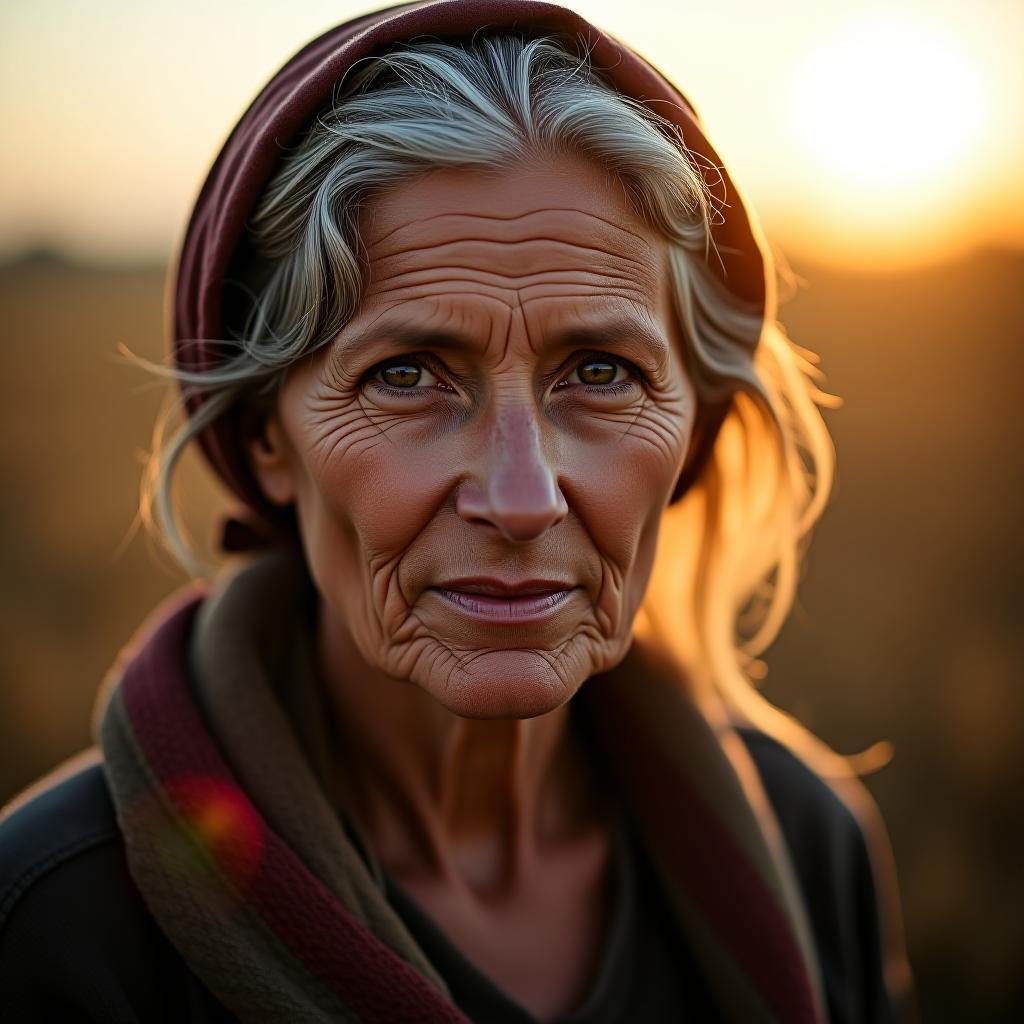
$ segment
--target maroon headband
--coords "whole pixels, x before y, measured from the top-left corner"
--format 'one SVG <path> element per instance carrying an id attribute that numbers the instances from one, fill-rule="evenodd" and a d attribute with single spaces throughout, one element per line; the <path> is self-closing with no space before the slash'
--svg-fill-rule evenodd
<path id="1" fill-rule="evenodd" d="M 414 36 L 460 37 L 484 28 L 525 31 L 531 35 L 558 34 L 584 39 L 591 59 L 620 92 L 648 104 L 657 114 L 677 125 L 689 150 L 698 155 L 720 214 L 711 231 L 716 250 L 708 254 L 709 265 L 730 292 L 764 314 L 772 300 L 759 233 L 715 151 L 705 137 L 692 106 L 671 83 L 635 52 L 568 9 L 533 0 L 429 0 L 373 12 L 331 29 L 296 53 L 268 82 L 234 128 L 215 161 L 200 192 L 181 246 L 172 285 L 174 298 L 172 326 L 175 363 L 179 369 L 192 372 L 210 370 L 222 357 L 224 282 L 243 237 L 245 223 L 285 153 L 331 99 L 335 85 L 356 61 Z M 245 457 L 237 409 L 218 419 L 199 435 L 200 446 L 215 471 L 248 508 L 244 522 L 229 521 L 223 544 L 230 551 L 277 541 L 297 541 L 293 511 L 276 508 L 264 498 Z M 697 476 L 711 448 L 727 407 L 713 409 L 676 491 L 677 498 Z M 193 415 L 203 400 L 200 394 L 188 401 L 188 412 Z"/>

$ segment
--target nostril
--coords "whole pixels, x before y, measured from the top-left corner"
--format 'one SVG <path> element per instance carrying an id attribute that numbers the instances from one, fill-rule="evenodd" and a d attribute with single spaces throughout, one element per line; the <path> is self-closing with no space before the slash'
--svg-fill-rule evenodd
<path id="1" fill-rule="evenodd" d="M 486 523 L 496 528 L 509 540 L 520 541 L 534 539 L 563 520 L 568 512 L 568 504 L 553 475 L 549 474 L 547 480 L 523 478 L 492 478 L 485 487 L 474 481 L 468 482 L 460 489 L 457 500 L 457 511 L 466 521 Z"/>
<path id="2" fill-rule="evenodd" d="M 492 520 L 509 540 L 524 541 L 536 538 L 555 525 L 564 517 L 564 512 L 560 512 L 558 508 L 510 510 Z"/>

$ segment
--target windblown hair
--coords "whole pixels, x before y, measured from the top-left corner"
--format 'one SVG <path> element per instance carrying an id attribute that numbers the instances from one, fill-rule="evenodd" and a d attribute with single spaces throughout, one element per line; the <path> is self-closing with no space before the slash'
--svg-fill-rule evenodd
<path id="1" fill-rule="evenodd" d="M 249 221 L 250 270 L 232 274 L 248 293 L 227 340 L 230 357 L 206 373 L 161 370 L 189 392 L 202 392 L 204 403 L 165 445 L 159 430 L 143 491 L 142 517 L 189 572 L 205 572 L 181 531 L 171 491 L 179 456 L 204 428 L 234 406 L 272 403 L 292 364 L 334 339 L 361 302 L 365 261 L 357 228 L 360 209 L 385 190 L 434 168 L 457 167 L 502 170 L 546 155 L 569 154 L 594 161 L 614 175 L 638 210 L 668 240 L 675 305 L 699 402 L 709 405 L 734 397 L 711 457 L 694 487 L 664 514 L 657 561 L 636 629 L 658 635 L 686 667 L 689 677 L 732 716 L 777 734 L 798 728 L 751 685 L 762 665 L 756 658 L 772 642 L 793 604 L 803 546 L 832 489 L 834 452 L 818 407 L 832 400 L 820 391 L 816 357 L 788 340 L 770 304 L 766 318 L 727 292 L 707 263 L 716 258 L 710 228 L 723 213 L 707 180 L 715 169 L 701 164 L 685 146 L 678 130 L 647 107 L 614 91 L 571 40 L 479 33 L 463 45 L 423 38 L 357 64 L 335 91 L 335 97 L 276 172 Z"/>

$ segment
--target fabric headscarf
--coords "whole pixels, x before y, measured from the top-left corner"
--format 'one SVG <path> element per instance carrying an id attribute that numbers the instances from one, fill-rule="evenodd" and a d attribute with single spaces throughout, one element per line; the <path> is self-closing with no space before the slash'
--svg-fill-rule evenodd
<path id="1" fill-rule="evenodd" d="M 316 591 L 300 552 L 263 552 L 216 589 L 194 583 L 156 610 L 111 669 L 98 705 L 98 737 L 132 876 L 160 929 L 220 1002 L 245 1024 L 305 1021 L 321 1024 L 470 1024 L 384 894 L 381 868 L 332 799 L 332 774 L 329 700 L 315 650 Z M 581 732 L 594 743 L 594 758 L 634 821 L 659 876 L 665 900 L 702 971 L 722 1020 L 730 1024 L 826 1024 L 821 969 L 788 853 L 752 762 L 728 726 L 713 726 L 670 665 L 639 643 L 633 645 L 629 670 L 590 678 L 575 699 Z"/>
<path id="2" fill-rule="evenodd" d="M 707 262 L 727 290 L 765 320 L 774 317 L 775 295 L 760 231 L 704 131 L 692 105 L 672 83 L 633 50 L 568 9 L 534 0 L 430 0 L 372 12 L 333 28 L 301 49 L 269 80 L 237 124 L 214 163 L 196 201 L 169 285 L 170 316 L 174 359 L 178 369 L 195 372 L 216 366 L 224 351 L 218 341 L 225 338 L 225 278 L 244 237 L 246 221 L 285 154 L 331 100 L 333 88 L 355 62 L 389 46 L 422 35 L 444 38 L 464 37 L 483 28 L 560 35 L 575 39 L 614 87 L 627 96 L 643 102 L 679 129 L 686 147 L 702 167 L 717 210 Z M 248 509 L 246 515 L 228 522 L 223 542 L 229 551 L 296 540 L 294 513 L 275 507 L 264 498 L 245 459 L 238 410 L 223 416 L 200 434 L 201 449 L 217 474 Z M 679 496 L 696 477 L 709 454 L 728 405 L 722 403 L 706 415 L 697 446 L 675 492 Z M 193 414 L 202 403 L 202 394 L 191 396 L 187 410 Z"/>

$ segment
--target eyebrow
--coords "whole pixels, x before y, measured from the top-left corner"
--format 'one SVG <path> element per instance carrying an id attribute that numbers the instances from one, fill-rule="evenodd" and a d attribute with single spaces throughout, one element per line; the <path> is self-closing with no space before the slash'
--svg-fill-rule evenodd
<path id="1" fill-rule="evenodd" d="M 552 349 L 587 348 L 601 348 L 613 340 L 626 343 L 627 348 L 633 346 L 654 366 L 661 367 L 670 352 L 665 338 L 635 317 L 618 315 L 588 324 L 575 325 L 553 333 L 543 347 Z M 406 323 L 392 322 L 382 318 L 363 331 L 342 341 L 336 351 L 338 357 L 343 357 L 365 346 L 379 346 L 399 352 L 415 349 L 431 349 L 478 352 L 482 345 L 470 335 L 456 330 L 424 328 Z"/>

